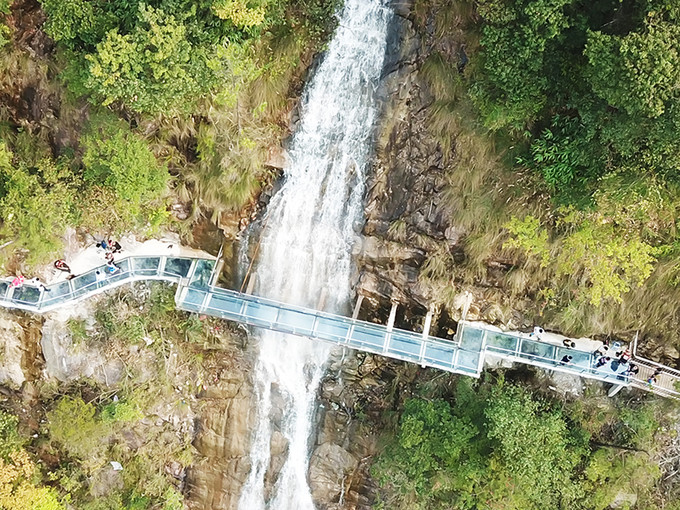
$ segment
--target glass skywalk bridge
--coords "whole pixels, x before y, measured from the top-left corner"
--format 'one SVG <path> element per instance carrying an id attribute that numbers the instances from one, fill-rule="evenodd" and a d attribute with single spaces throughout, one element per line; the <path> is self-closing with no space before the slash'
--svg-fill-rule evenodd
<path id="1" fill-rule="evenodd" d="M 610 366 L 598 367 L 592 353 L 564 347 L 530 338 L 521 333 L 506 333 L 484 324 L 461 322 L 453 341 L 349 318 L 217 287 L 211 284 L 216 261 L 210 258 L 163 256 L 132 256 L 118 260 L 119 272 L 108 274 L 104 265 L 77 276 L 48 286 L 49 292 L 28 282 L 18 288 L 12 288 L 9 279 L 0 280 L 0 306 L 41 313 L 69 305 L 124 284 L 144 280 L 161 280 L 177 284 L 176 304 L 179 309 L 235 321 L 252 326 L 317 339 L 352 348 L 478 378 L 487 357 L 533 365 L 546 369 L 569 373 L 621 386 L 642 386 L 639 380 L 625 374 L 625 366 L 613 371 Z M 566 354 L 573 358 L 567 363 L 561 361 Z"/>
<path id="2" fill-rule="evenodd" d="M 627 365 L 607 364 L 601 367 L 596 366 L 597 359 L 594 353 L 565 347 L 555 344 L 532 339 L 520 333 L 515 334 L 511 333 L 501 332 L 490 326 L 468 322 L 460 322 L 456 337 L 463 348 L 469 345 L 478 345 L 484 353 L 484 357 L 495 358 L 537 366 L 545 369 L 559 371 L 618 385 L 629 386 L 633 380 L 626 372 Z M 562 361 L 565 356 L 571 356 L 571 360 L 567 363 Z M 616 370 L 612 370 L 612 366 L 616 366 Z"/>
<path id="3" fill-rule="evenodd" d="M 282 303 L 273 300 L 245 294 L 217 287 L 202 288 L 192 282 L 189 286 L 179 289 L 176 300 L 179 309 L 215 316 L 266 329 L 317 339 L 352 348 L 457 373 L 478 377 L 481 371 L 483 359 L 481 350 L 474 346 L 462 349 L 458 343 L 399 329 L 388 330 L 386 326 L 366 322 L 337 315 Z"/>
<path id="4" fill-rule="evenodd" d="M 0 306 L 41 313 L 50 311 L 85 299 L 128 283 L 145 280 L 160 280 L 180 284 L 190 281 L 207 284 L 215 261 L 208 259 L 167 256 L 131 256 L 115 262 L 120 270 L 113 274 L 108 273 L 107 267 L 103 265 L 67 280 L 47 286 L 48 291 L 44 291 L 29 280 L 20 287 L 11 287 L 11 279 L 0 280 Z"/>

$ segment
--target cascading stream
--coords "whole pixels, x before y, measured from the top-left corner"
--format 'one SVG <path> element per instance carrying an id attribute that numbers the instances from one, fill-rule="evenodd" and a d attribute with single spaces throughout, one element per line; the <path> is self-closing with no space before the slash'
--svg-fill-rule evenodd
<path id="1" fill-rule="evenodd" d="M 323 61 L 308 85 L 303 98 L 301 121 L 291 143 L 290 161 L 282 188 L 270 202 L 266 227 L 262 235 L 259 260 L 255 270 L 258 294 L 290 303 L 316 307 L 323 301 L 325 310 L 339 311 L 350 295 L 351 248 L 361 221 L 366 168 L 371 150 L 371 134 L 376 116 L 375 93 L 379 83 L 385 53 L 387 29 L 391 13 L 386 0 L 346 0 L 338 28 Z M 317 341 L 265 331 L 258 333 L 259 354 L 255 375 L 257 418 L 251 449 L 252 466 L 238 505 L 241 510 L 305 510 L 314 508 L 307 478 L 310 433 L 316 394 L 331 348 Z M 271 494 L 265 494 L 265 481 L 270 466 L 272 434 L 285 438 L 287 455 Z"/>

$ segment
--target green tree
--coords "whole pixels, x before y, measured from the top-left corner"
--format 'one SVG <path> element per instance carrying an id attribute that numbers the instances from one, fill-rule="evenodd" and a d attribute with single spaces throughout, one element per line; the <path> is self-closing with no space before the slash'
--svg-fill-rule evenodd
<path id="1" fill-rule="evenodd" d="M 71 172 L 65 165 L 47 160 L 41 160 L 36 168 L 29 168 L 21 162 L 16 166 L 13 162 L 11 153 L 4 143 L 0 143 L 0 217 L 2 221 L 0 232 L 6 238 L 14 241 L 14 246 L 28 250 L 27 259 L 29 263 L 43 262 L 62 248 L 62 236 L 66 227 L 74 217 L 74 189 L 72 185 L 75 179 Z"/>
<path id="2" fill-rule="evenodd" d="M 159 113 L 188 112 L 195 103 L 214 83 L 214 77 L 209 70 L 204 49 L 193 47 L 187 39 L 186 27 L 174 17 L 161 10 L 140 3 L 139 20 L 134 30 L 129 34 L 122 34 L 115 28 L 107 32 L 102 41 L 96 45 L 96 53 L 85 56 L 88 66 L 84 85 L 104 106 L 119 101 L 139 112 L 155 114 Z"/>
<path id="3" fill-rule="evenodd" d="M 61 444 L 70 454 L 91 464 L 96 464 L 105 446 L 102 441 L 108 432 L 108 428 L 97 419 L 95 406 L 91 403 L 84 402 L 82 398 L 66 396 L 60 399 L 55 408 L 47 413 L 49 433 L 51 439 Z"/>
<path id="4" fill-rule="evenodd" d="M 23 441 L 18 432 L 18 420 L 15 416 L 0 410 L 0 458 L 7 460 L 11 452 L 19 450 L 23 445 Z"/>
<path id="5" fill-rule="evenodd" d="M 582 293 L 592 305 L 599 306 L 603 300 L 609 299 L 619 302 L 623 301 L 621 296 L 636 286 L 640 287 L 651 274 L 655 260 L 653 247 L 634 235 L 626 235 L 624 231 L 615 228 L 610 224 L 588 220 L 577 219 L 578 215 L 571 213 L 562 220 L 567 225 L 578 223 L 577 229 L 564 238 L 556 264 L 557 274 L 573 278 L 581 277 L 586 285 Z"/>
<path id="6" fill-rule="evenodd" d="M 507 126 L 520 129 L 529 121 L 533 120 L 545 105 L 548 86 L 546 63 L 546 51 L 550 41 L 557 38 L 571 24 L 564 10 L 573 0 L 522 0 L 510 3 L 502 0 L 484 0 L 479 3 L 479 12 L 485 21 L 482 30 L 481 47 L 481 59 L 483 71 L 483 79 L 476 81 L 472 88 L 472 98 L 479 107 L 486 125 L 494 129 Z"/>
<path id="7" fill-rule="evenodd" d="M 119 227 L 130 221 L 143 224 L 150 218 L 162 215 L 165 209 L 162 198 L 166 190 L 169 177 L 167 166 L 158 162 L 145 141 L 136 135 L 123 129 L 109 128 L 104 131 L 95 131 L 84 137 L 83 142 L 85 149 L 83 160 L 85 182 L 94 187 L 102 187 L 113 191 L 117 204 L 116 209 L 121 217 Z"/>
<path id="8" fill-rule="evenodd" d="M 240 28 L 246 28 L 255 27 L 263 24 L 265 20 L 267 0 L 256 2 L 245 0 L 218 0 L 213 3 L 213 11 L 221 19 L 229 20 L 236 26 Z"/>
<path id="9" fill-rule="evenodd" d="M 504 225 L 509 232 L 511 236 L 503 247 L 518 248 L 530 255 L 534 255 L 540 258 L 542 266 L 548 266 L 550 254 L 548 240 L 548 231 L 542 228 L 538 219 L 528 214 L 523 220 L 519 220 L 517 217 L 513 216 L 509 222 Z"/>
<path id="10" fill-rule="evenodd" d="M 599 32 L 589 32 L 585 52 L 589 65 L 587 76 L 595 92 L 612 106 L 626 110 L 629 114 L 650 117 L 657 117 L 664 113 L 669 101 L 678 99 L 677 87 L 680 80 L 680 28 L 676 21 L 665 21 L 659 14 L 649 13 L 641 33 L 633 32 L 621 37 L 606 34 Z"/>
<path id="11" fill-rule="evenodd" d="M 634 217 L 640 209 L 645 210 L 643 201 L 639 210 L 634 203 L 624 214 L 616 216 L 612 210 L 610 214 L 620 221 L 619 225 L 607 220 L 601 213 L 586 213 L 571 209 L 563 209 L 558 226 L 562 233 L 552 250 L 547 246 L 548 232 L 535 217 L 527 216 L 521 221 L 514 217 L 505 225 L 511 236 L 504 246 L 519 248 L 529 256 L 538 256 L 543 267 L 550 265 L 556 276 L 576 284 L 580 297 L 596 307 L 606 300 L 621 302 L 624 294 L 633 288 L 641 286 L 652 273 L 656 250 L 640 236 L 640 217 Z M 649 206 L 650 217 L 659 218 Z"/>
<path id="12" fill-rule="evenodd" d="M 416 399 L 406 401 L 396 437 L 387 447 L 374 467 L 374 472 L 383 486 L 389 487 L 395 492 L 389 508 L 443 509 L 448 508 L 519 508 L 534 509 L 555 507 L 558 500 L 560 507 L 568 508 L 580 493 L 580 485 L 574 471 L 588 452 L 582 437 L 571 433 L 563 416 L 518 387 L 507 385 L 484 389 L 480 395 L 471 390 L 470 383 L 461 381 L 457 386 L 454 406 L 442 400 L 428 401 Z"/>
<path id="13" fill-rule="evenodd" d="M 102 27 L 95 13 L 95 3 L 85 0 L 41 0 L 42 7 L 48 15 L 43 29 L 57 42 L 61 42 L 70 47 L 80 43 L 92 47 L 102 36 Z"/>
<path id="14" fill-rule="evenodd" d="M 10 28 L 6 25 L 5 20 L 6 15 L 10 13 L 10 7 L 12 3 L 12 0 L 0 0 L 0 48 L 4 46 L 10 42 Z"/>

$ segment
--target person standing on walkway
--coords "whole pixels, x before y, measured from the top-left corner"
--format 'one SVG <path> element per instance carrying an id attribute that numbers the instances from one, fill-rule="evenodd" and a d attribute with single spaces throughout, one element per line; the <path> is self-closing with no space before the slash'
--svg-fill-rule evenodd
<path id="1" fill-rule="evenodd" d="M 19 275 L 14 278 L 10 284 L 9 288 L 20 288 L 24 285 L 25 279 L 23 275 Z"/>
<path id="2" fill-rule="evenodd" d="M 41 293 L 47 291 L 45 292 L 50 292 L 50 289 L 46 287 L 38 277 L 36 277 L 30 280 L 32 284 L 36 286 L 40 289 Z"/>
<path id="3" fill-rule="evenodd" d="M 596 368 L 599 368 L 605 365 L 611 361 L 611 358 L 607 356 L 602 356 L 597 360 L 596 364 Z"/>
<path id="4" fill-rule="evenodd" d="M 636 364 L 632 363 L 630 363 L 629 367 L 624 374 L 624 375 L 628 376 L 635 375 L 639 372 L 639 368 Z"/>
<path id="5" fill-rule="evenodd" d="M 108 246 L 112 253 L 114 254 L 118 253 L 122 251 L 122 247 L 119 242 L 115 240 L 109 239 L 108 242 Z"/>
<path id="6" fill-rule="evenodd" d="M 119 271 L 120 271 L 120 267 L 118 266 L 111 260 L 112 261 L 107 261 L 106 268 L 107 266 L 107 272 L 110 274 L 114 274 Z"/>
<path id="7" fill-rule="evenodd" d="M 544 329 L 543 328 L 539 326 L 535 326 L 533 330 L 529 335 L 529 337 L 538 339 L 539 340 L 541 339 L 540 336 L 544 333 Z"/>
<path id="8" fill-rule="evenodd" d="M 609 347 L 605 344 L 603 344 L 600 348 L 595 351 L 594 354 L 596 356 L 605 356 L 607 353 L 609 349 Z"/>
<path id="9" fill-rule="evenodd" d="M 631 355 L 629 350 L 625 349 L 624 351 L 617 352 L 616 355 L 619 356 L 619 363 L 624 364 L 625 364 L 631 359 Z"/>

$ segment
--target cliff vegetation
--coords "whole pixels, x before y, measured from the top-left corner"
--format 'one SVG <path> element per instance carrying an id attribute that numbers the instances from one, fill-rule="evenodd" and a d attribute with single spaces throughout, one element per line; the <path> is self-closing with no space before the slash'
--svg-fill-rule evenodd
<path id="1" fill-rule="evenodd" d="M 334 27 L 336 0 L 267 0 L 143 1 L 26 0 L 0 2 L 0 99 L 0 216 L 3 247 L 1 261 L 35 266 L 61 254 L 66 227 L 78 227 L 81 232 L 103 235 L 132 231 L 148 236 L 162 228 L 174 228 L 190 239 L 193 222 L 206 215 L 215 220 L 249 206 L 264 182 L 272 177 L 272 169 L 265 165 L 270 151 L 288 131 L 289 98 L 300 91 L 304 72 Z"/>
<path id="2" fill-rule="evenodd" d="M 428 131 L 439 142 L 446 172 L 444 196 L 453 226 L 465 233 L 462 257 L 441 243 L 429 244 L 420 278 L 440 302 L 453 308 L 455 295 L 472 285 L 496 287 L 499 303 L 525 302 L 529 318 L 575 334 L 626 334 L 637 330 L 672 342 L 678 329 L 678 234 L 676 219 L 680 203 L 678 134 L 678 75 L 680 68 L 677 27 L 680 8 L 677 2 L 627 1 L 582 2 L 578 0 L 456 1 L 416 1 L 412 13 L 413 22 L 429 45 L 418 70 L 433 97 L 428 107 Z"/>

